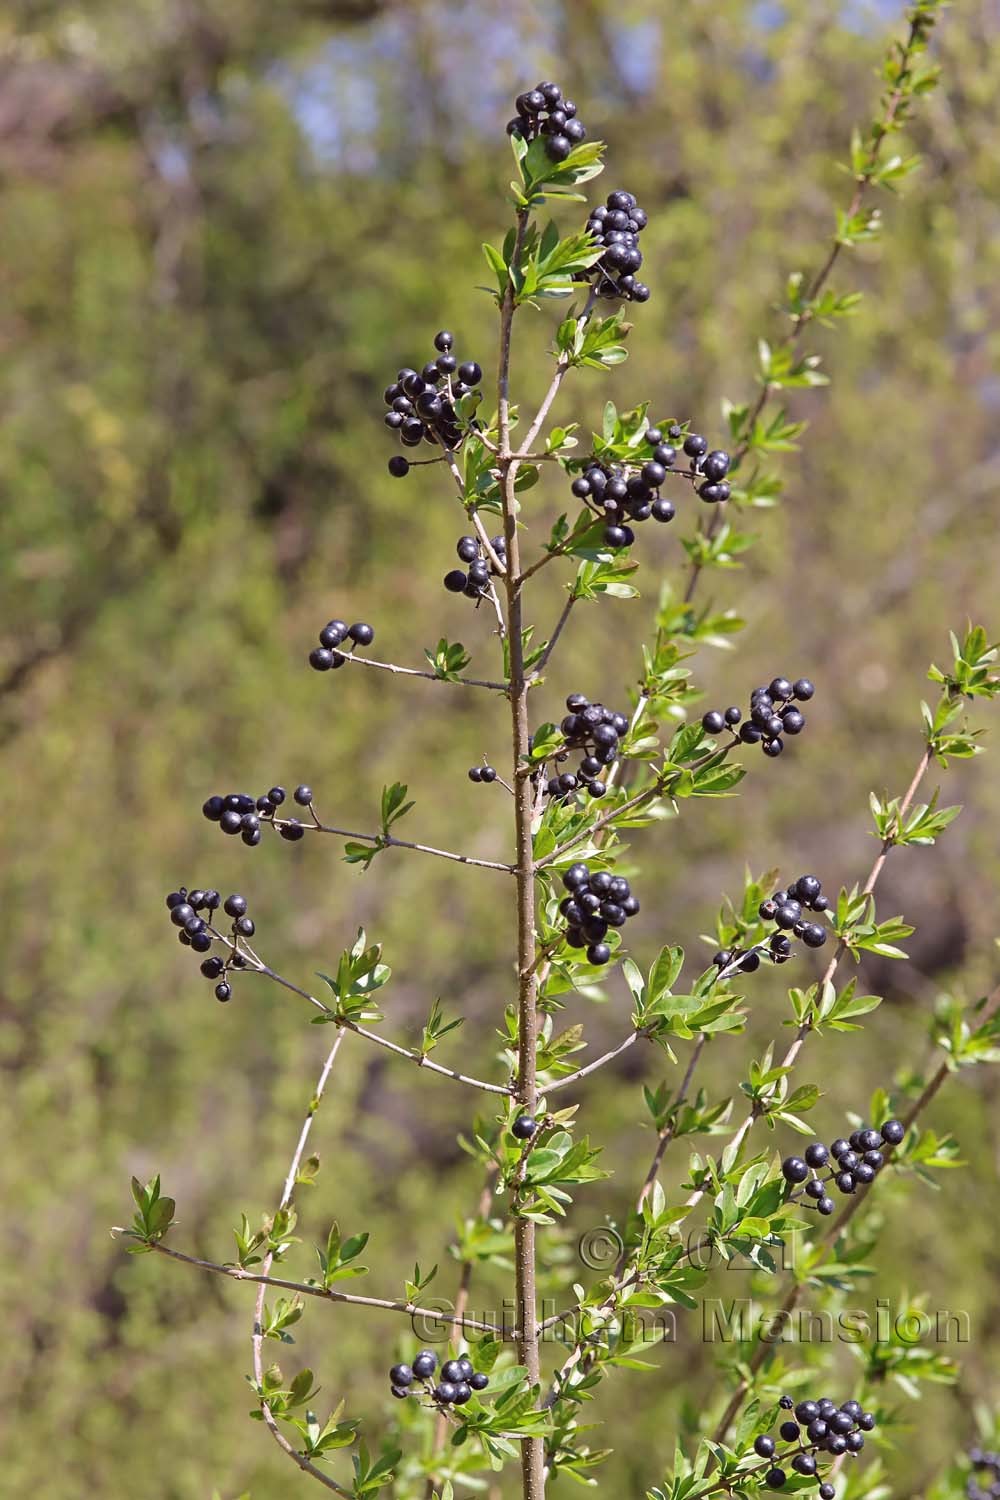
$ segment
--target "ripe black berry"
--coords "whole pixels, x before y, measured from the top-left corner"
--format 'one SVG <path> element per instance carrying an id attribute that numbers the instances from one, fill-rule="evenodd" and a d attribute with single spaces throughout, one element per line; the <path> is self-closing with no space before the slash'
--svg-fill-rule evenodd
<path id="1" fill-rule="evenodd" d="M 436 1354 L 428 1350 L 423 1350 L 413 1359 L 412 1368 L 415 1376 L 421 1379 L 426 1379 L 433 1375 L 437 1367 L 438 1362 Z"/>
<path id="2" fill-rule="evenodd" d="M 755 1440 L 753 1446 L 757 1455 L 764 1458 L 769 1458 L 773 1456 L 775 1451 L 775 1443 L 773 1438 L 765 1434 L 761 1434 Z"/>
<path id="3" fill-rule="evenodd" d="M 819 1500 L 835 1500 L 836 1494 L 835 1488 L 832 1484 L 826 1483 L 822 1483 L 818 1489 Z"/>
<path id="4" fill-rule="evenodd" d="M 293 794 L 295 802 L 302 806 L 309 806 L 313 800 L 313 794 L 311 788 L 306 785 L 300 785 L 295 790 Z"/>
<path id="5" fill-rule="evenodd" d="M 787 1442 L 799 1441 L 799 1427 L 796 1422 L 791 1420 L 782 1423 L 780 1427 L 780 1434 L 783 1440 Z"/>
<path id="6" fill-rule="evenodd" d="M 447 1383 L 456 1384 L 463 1379 L 463 1374 L 461 1366 L 458 1360 L 449 1360 L 443 1364 L 441 1371 L 442 1380 Z"/>
<path id="7" fill-rule="evenodd" d="M 886 1122 L 881 1128 L 882 1139 L 889 1144 L 895 1146 L 901 1143 L 905 1135 L 905 1128 L 902 1122 L 897 1119 L 893 1119 Z"/>
<path id="8" fill-rule="evenodd" d="M 779 1399 L 779 1407 L 784 1410 L 792 1410 L 795 1404 L 793 1398 L 787 1395 L 782 1395 Z"/>
<path id="9" fill-rule="evenodd" d="M 489 1384 L 489 1378 L 486 1374 L 479 1372 L 475 1372 L 469 1379 L 469 1384 L 474 1391 L 479 1391 L 487 1388 Z"/>
<path id="10" fill-rule="evenodd" d="M 359 646 L 369 646 L 374 638 L 374 631 L 372 626 L 366 623 L 359 622 L 351 625 L 348 632 L 349 637 Z"/>
<path id="11" fill-rule="evenodd" d="M 456 1393 L 456 1384 L 442 1380 L 435 1388 L 433 1392 L 435 1400 L 442 1404 L 449 1404 L 454 1401 Z"/>
<path id="12" fill-rule="evenodd" d="M 702 726 L 705 731 L 710 734 L 718 734 L 722 732 L 726 726 L 726 722 L 723 714 L 717 711 L 710 711 L 703 716 L 702 721 Z"/>
<path id="13" fill-rule="evenodd" d="M 390 1380 L 394 1386 L 404 1387 L 408 1386 L 413 1383 L 414 1376 L 414 1372 L 411 1366 L 404 1363 L 395 1365 L 394 1364 L 389 1373 Z"/>
<path id="14" fill-rule="evenodd" d="M 462 1405 L 468 1402 L 471 1398 L 472 1392 L 471 1385 L 465 1381 L 459 1381 L 455 1387 L 455 1393 L 453 1399 L 454 1404 L 458 1405 Z"/>
<path id="15" fill-rule="evenodd" d="M 783 1160 L 781 1167 L 782 1173 L 787 1182 L 796 1184 L 805 1181 L 809 1174 L 809 1168 L 803 1159 L 793 1156 Z"/>
<path id="16" fill-rule="evenodd" d="M 181 928 L 185 927 L 188 921 L 195 916 L 194 909 L 185 899 L 171 907 L 171 920 L 175 926 Z"/>
<path id="17" fill-rule="evenodd" d="M 533 1137 L 537 1130 L 537 1122 L 531 1115 L 524 1113 L 517 1116 L 511 1126 L 511 1132 L 517 1139 L 527 1140 Z"/>
<path id="18" fill-rule="evenodd" d="M 224 969 L 224 961 L 216 955 L 206 959 L 201 963 L 200 968 L 201 973 L 208 979 L 217 979 Z"/>
<path id="19" fill-rule="evenodd" d="M 776 1467 L 768 1472 L 765 1479 L 767 1486 L 771 1488 L 782 1488 L 786 1482 L 786 1474 L 783 1469 Z"/>
<path id="20" fill-rule="evenodd" d="M 796 1417 L 801 1424 L 807 1425 L 819 1415 L 819 1410 L 818 1406 L 814 1401 L 808 1400 L 803 1400 L 794 1407 Z"/>
<path id="21" fill-rule="evenodd" d="M 247 904 L 246 900 L 242 895 L 236 894 L 232 894 L 226 898 L 223 908 L 226 914 L 234 918 L 238 918 L 246 914 L 247 908 Z"/>
<path id="22" fill-rule="evenodd" d="M 408 460 L 403 455 L 395 455 L 388 461 L 388 472 L 394 477 L 404 477 L 408 474 L 410 467 Z"/>
<path id="23" fill-rule="evenodd" d="M 232 992 L 231 986 L 225 982 L 220 982 L 215 988 L 214 992 L 217 999 L 221 1002 L 227 1002 L 231 998 Z"/>
<path id="24" fill-rule="evenodd" d="M 829 1153 L 825 1145 L 819 1142 L 812 1142 L 806 1149 L 804 1154 L 806 1163 L 814 1169 L 819 1169 L 826 1165 L 829 1158 Z"/>

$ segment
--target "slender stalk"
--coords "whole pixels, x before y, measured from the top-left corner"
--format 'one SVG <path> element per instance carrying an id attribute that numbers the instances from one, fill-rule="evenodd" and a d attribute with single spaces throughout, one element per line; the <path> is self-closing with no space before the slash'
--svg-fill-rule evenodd
<path id="1" fill-rule="evenodd" d="M 529 457 L 532 444 L 540 431 L 557 396 L 563 380 L 571 367 L 568 355 L 564 353 L 559 356 L 550 386 L 518 451 L 519 461 Z M 577 320 L 578 325 L 586 323 L 592 313 L 596 300 L 596 285 L 592 284 L 585 304 Z"/>
<path id="2" fill-rule="evenodd" d="M 578 596 L 571 592 L 566 601 L 554 628 L 552 634 L 541 655 L 531 672 L 529 680 L 531 684 L 535 682 L 541 677 L 556 646 L 576 601 Z"/>
<path id="3" fill-rule="evenodd" d="M 447 850 L 399 839 L 392 835 L 382 833 L 372 834 L 342 829 L 324 823 L 313 813 L 314 822 L 299 824 L 305 831 L 331 835 L 389 848 L 403 848 L 470 866 L 498 870 L 509 874 L 514 873 L 514 867 L 503 862 L 484 860 Z M 274 817 L 266 819 L 277 831 L 289 826 L 293 820 Z"/>
<path id="4" fill-rule="evenodd" d="M 716 1441 L 723 1442 L 751 1386 L 753 1377 L 765 1362 L 772 1346 L 768 1342 L 761 1340 L 747 1366 L 747 1374 L 741 1378 L 713 1434 Z M 912 1106 L 902 1117 L 904 1125 L 909 1128 L 925 1110 L 953 1071 L 946 1060 L 939 1065 Z M 851 1198 L 837 1217 L 830 1222 L 821 1238 L 832 1245 L 864 1203 L 874 1183 L 862 1187 Z M 1000 985 L 992 991 L 979 1016 L 979 1024 L 975 1030 L 981 1030 L 1000 1010 Z M 778 1316 L 782 1317 L 794 1311 L 807 1283 L 796 1283 L 789 1291 L 782 1304 Z M 896 1153 L 889 1149 L 885 1153 L 888 1161 Z"/>
<path id="5" fill-rule="evenodd" d="M 908 90 L 912 65 L 925 30 L 925 24 L 919 15 L 914 15 L 902 50 L 901 67 L 895 87 L 887 97 L 883 114 L 874 124 L 868 160 L 863 170 L 856 176 L 854 189 L 844 217 L 848 223 L 860 210 L 878 168 L 883 144 L 893 127 L 899 107 Z M 796 351 L 806 327 L 813 321 L 813 305 L 825 287 L 845 247 L 839 234 L 832 239 L 827 256 L 812 278 L 804 295 L 804 306 L 792 317 L 792 327 L 777 347 L 781 350 Z M 764 381 L 743 425 L 744 436 L 733 454 L 734 469 L 745 458 L 750 448 L 754 430 L 770 399 L 773 387 Z M 715 537 L 723 523 L 728 503 L 723 502 L 715 506 L 705 533 L 710 540 Z M 691 601 L 704 565 L 695 558 L 691 564 L 684 599 L 685 604 Z"/>
<path id="6" fill-rule="evenodd" d="M 506 693 L 507 683 L 461 677 L 443 677 L 434 672 L 427 670 L 409 668 L 356 655 L 352 653 L 342 653 L 345 663 L 387 671 L 395 675 L 405 675 L 453 685 L 458 685 Z"/>
<path id="7" fill-rule="evenodd" d="M 933 751 L 929 743 L 921 756 L 911 780 L 898 809 L 897 826 L 902 826 L 907 812 L 933 759 Z M 729 1154 L 732 1160 L 756 1122 L 764 1112 L 763 1108 L 755 1101 L 717 1159 L 717 1166 L 720 1171 L 722 1155 Z M 812 1015 L 806 1015 L 778 1066 L 788 1070 L 794 1065 L 813 1026 Z M 872 895 L 896 838 L 890 835 L 882 844 L 862 889 L 863 896 Z M 839 941 L 817 987 L 817 993 L 821 994 L 825 986 L 833 981 L 842 958 L 847 949 L 846 943 Z M 700 1201 L 707 1189 L 699 1187 L 686 1200 L 687 1206 L 692 1207 Z"/>
<path id="8" fill-rule="evenodd" d="M 659 1133 L 656 1149 L 637 1199 L 637 1212 L 641 1213 L 644 1203 L 655 1185 L 664 1156 L 674 1136 L 678 1113 L 686 1101 L 693 1077 L 707 1041 L 707 1034 L 701 1033 L 693 1049 L 668 1122 Z"/>
<path id="9" fill-rule="evenodd" d="M 512 325 L 515 308 L 513 282 L 508 278 L 501 307 L 498 379 L 499 447 L 498 456 L 507 562 L 504 582 L 507 602 L 512 748 L 512 784 L 514 788 L 517 906 L 518 1030 L 518 1074 L 515 1093 L 520 1108 L 533 1116 L 537 1108 L 537 982 L 534 916 L 534 865 L 532 835 L 532 791 L 528 779 L 518 773 L 528 752 L 528 687 L 524 662 L 521 570 L 515 489 L 517 460 L 511 448 L 509 387 Z M 518 1360 L 526 1367 L 529 1386 L 541 1385 L 536 1305 L 536 1239 L 534 1223 L 520 1214 L 515 1218 L 515 1286 Z M 522 1494 L 525 1500 L 542 1500 L 545 1491 L 544 1444 L 539 1437 L 521 1439 Z M 520 210 L 510 264 L 517 267 L 528 223 L 528 211 Z"/>
<path id="10" fill-rule="evenodd" d="M 288 1208 L 292 1201 L 297 1177 L 315 1115 L 324 1092 L 344 1037 L 342 1031 L 336 1037 L 329 1051 L 318 1079 L 286 1176 L 279 1204 L 279 1210 Z M 309 1474 L 329 1490 L 350 1500 L 350 1493 L 295 1449 L 282 1432 L 266 1400 L 260 1399 L 260 1409 L 265 1425 L 280 1448 L 305 1472 Z M 264 1338 L 263 1325 L 266 1282 L 261 1281 L 256 1299 L 252 1335 L 253 1376 L 258 1390 L 262 1389 L 264 1374 L 263 1349 Z M 261 1276 L 268 1277 L 274 1258 L 270 1251 L 262 1261 Z"/>
<path id="11" fill-rule="evenodd" d="M 248 1271 L 237 1265 L 215 1262 L 192 1256 L 169 1247 L 156 1241 L 150 1248 L 176 1261 L 238 1281 L 268 1286 L 303 1296 L 310 1296 L 327 1301 L 396 1312 L 414 1317 L 424 1317 L 439 1322 L 501 1337 L 509 1336 L 509 1332 L 494 1324 L 465 1316 L 467 1298 L 460 1309 L 457 1301 L 452 1314 L 396 1299 L 386 1299 L 346 1293 L 335 1289 L 327 1289 L 314 1282 L 301 1282 Z"/>
<path id="12" fill-rule="evenodd" d="M 634 1030 L 617 1046 L 576 1071 L 548 1085 L 544 1091 L 548 1094 L 575 1085 L 585 1077 L 598 1070 L 621 1055 L 646 1033 L 641 1030 Z"/>
<path id="13" fill-rule="evenodd" d="M 255 965 L 243 971 L 249 973 L 258 973 L 304 999 L 321 1012 L 330 1017 L 330 1022 L 340 1029 L 349 1031 L 431 1072 L 485 1092 L 509 1096 L 511 1092 L 510 1086 L 491 1083 L 474 1078 L 435 1062 L 431 1058 L 416 1050 L 406 1048 L 345 1017 L 336 1015 L 322 1001 L 275 971 L 262 961 L 256 958 Z"/>
<path id="14" fill-rule="evenodd" d="M 472 1320 L 466 1320 L 465 1315 L 468 1304 L 474 1267 L 473 1259 L 466 1258 L 461 1261 L 459 1281 L 454 1307 L 453 1324 L 461 1330 L 474 1326 Z M 497 1169 L 495 1164 L 491 1163 L 477 1204 L 476 1219 L 484 1222 L 488 1217 L 493 1196 L 493 1185 Z M 449 1423 L 446 1413 L 442 1411 L 438 1416 L 433 1443 L 433 1453 L 436 1458 L 443 1452 L 446 1445 Z M 425 1500 L 433 1500 L 434 1494 L 435 1477 L 432 1473 L 428 1477 L 425 1493 Z M 501 1337 L 509 1336 L 509 1332 Z"/>

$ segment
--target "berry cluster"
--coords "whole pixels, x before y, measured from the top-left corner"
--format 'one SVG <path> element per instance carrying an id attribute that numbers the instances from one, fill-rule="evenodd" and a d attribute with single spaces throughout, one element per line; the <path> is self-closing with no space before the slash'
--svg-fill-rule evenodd
<path id="1" fill-rule="evenodd" d="M 489 591 L 491 576 L 498 576 L 496 570 L 478 539 L 472 536 L 461 536 L 456 546 L 457 555 L 466 566 L 467 571 L 456 569 L 449 571 L 444 578 L 444 587 L 450 592 L 463 594 L 478 601 Z M 491 538 L 491 548 L 500 562 L 506 564 L 506 542 L 502 534 Z"/>
<path id="2" fill-rule="evenodd" d="M 632 522 L 641 522 L 651 518 L 663 524 L 671 521 L 676 513 L 674 503 L 659 492 L 669 473 L 688 480 L 705 499 L 719 501 L 729 499 L 730 487 L 724 476 L 729 471 L 730 456 L 721 449 L 709 452 L 707 440 L 697 432 L 684 435 L 680 425 L 672 422 L 665 431 L 657 427 L 649 428 L 644 436 L 653 453 L 639 463 L 603 463 L 595 458 L 571 484 L 571 491 L 605 522 L 604 542 L 614 549 L 629 547 L 636 541 Z M 689 460 L 686 468 L 679 463 L 678 442 Z"/>
<path id="3" fill-rule="evenodd" d="M 446 1361 L 441 1368 L 439 1383 L 431 1384 L 438 1365 L 437 1357 L 432 1351 L 422 1350 L 414 1359 L 412 1365 L 402 1363 L 394 1365 L 389 1372 L 391 1394 L 398 1399 L 417 1394 L 417 1385 L 440 1406 L 463 1405 L 469 1401 L 473 1393 L 484 1390 L 489 1384 L 488 1376 L 475 1370 L 471 1360 L 464 1356 L 458 1359 Z"/>
<path id="4" fill-rule="evenodd" d="M 593 799 L 604 797 L 607 787 L 600 777 L 619 756 L 621 739 L 628 733 L 629 721 L 625 716 L 599 703 L 591 703 L 583 694 L 573 693 L 566 698 L 567 714 L 561 722 L 560 729 L 563 736 L 563 745 L 555 755 L 556 763 L 565 763 L 572 752 L 581 751 L 582 755 L 576 773 L 563 772 L 550 778 L 544 786 L 548 797 L 567 798 L 579 790 L 586 790 Z"/>
<path id="5" fill-rule="evenodd" d="M 965 1492 L 967 1500 L 1000 1500 L 1000 1454 L 994 1451 L 974 1447 L 968 1451 L 968 1459 L 975 1473 L 971 1474 L 967 1480 Z"/>
<path id="6" fill-rule="evenodd" d="M 820 1142 L 812 1142 L 806 1149 L 803 1158 L 791 1156 L 782 1161 L 781 1169 L 786 1181 L 795 1187 L 805 1184 L 804 1194 L 813 1201 L 818 1212 L 825 1216 L 833 1213 L 835 1206 L 833 1199 L 828 1196 L 827 1185 L 832 1182 L 840 1192 L 849 1195 L 873 1181 L 885 1162 L 883 1146 L 895 1147 L 901 1143 L 905 1135 L 905 1126 L 897 1119 L 890 1119 L 879 1129 L 869 1127 L 853 1132 L 849 1139 L 839 1138 L 828 1148 Z M 800 1193 L 792 1193 L 791 1198 L 800 1198 Z M 825 1168 L 826 1177 L 818 1176 Z"/>
<path id="7" fill-rule="evenodd" d="M 201 972 L 209 980 L 216 981 L 215 994 L 218 1001 L 225 1002 L 231 998 L 232 990 L 227 977 L 230 970 L 245 968 L 247 961 L 239 946 L 240 939 L 253 937 L 256 925 L 247 914 L 247 901 L 241 894 L 231 894 L 223 902 L 217 890 L 182 887 L 166 896 L 166 902 L 172 923 L 179 929 L 180 942 L 201 954 L 208 954 L 214 939 L 219 936 L 213 925 L 213 914 L 220 906 L 232 920 L 232 944 L 225 958 L 215 955 L 206 956 L 201 964 Z M 200 912 L 208 912 L 207 918 L 200 916 Z"/>
<path id="8" fill-rule="evenodd" d="M 810 948 L 821 948 L 827 941 L 827 930 L 822 924 L 809 922 L 803 915 L 805 908 L 818 913 L 828 909 L 829 901 L 822 893 L 820 880 L 815 875 L 802 875 L 785 890 L 777 892 L 759 905 L 758 912 L 762 921 L 776 923 L 767 942 L 744 950 L 736 946 L 716 953 L 712 962 L 720 969 L 731 969 L 735 972 L 754 972 L 759 968 L 762 952 L 775 964 L 786 963 L 792 955 L 792 937 L 799 938 Z"/>
<path id="9" fill-rule="evenodd" d="M 643 264 L 643 255 L 638 243 L 641 232 L 647 223 L 647 216 L 632 193 L 617 189 L 608 194 L 605 205 L 600 205 L 592 210 L 586 226 L 587 231 L 606 251 L 594 268 L 585 274 L 587 278 L 596 277 L 596 293 L 603 298 L 620 298 L 641 303 L 649 301 L 650 289 L 645 283 L 638 281 L 635 274 Z"/>
<path id="10" fill-rule="evenodd" d="M 497 772 L 495 768 L 487 764 L 480 766 L 475 766 L 469 769 L 468 774 L 469 780 L 475 783 L 481 783 L 490 784 L 496 781 L 497 777 Z"/>
<path id="11" fill-rule="evenodd" d="M 804 702 L 812 698 L 816 689 L 808 678 L 800 678 L 793 683 L 782 677 L 775 677 L 768 686 L 755 688 L 751 695 L 748 720 L 741 724 L 742 714 L 738 707 L 732 706 L 723 711 L 711 710 L 702 717 L 702 726 L 708 734 L 718 735 L 728 727 L 736 739 L 745 744 L 761 743 L 764 754 L 774 757 L 782 753 L 784 746 L 783 735 L 799 735 L 805 726 L 805 718 L 793 700 Z M 736 725 L 741 725 L 737 734 Z"/>
<path id="12" fill-rule="evenodd" d="M 233 836 L 239 833 L 245 845 L 254 846 L 260 844 L 262 823 L 274 822 L 276 810 L 285 802 L 287 794 L 285 788 L 276 785 L 257 798 L 247 793 L 234 793 L 210 796 L 203 805 L 203 814 L 209 820 L 218 823 L 224 833 Z M 283 820 L 278 828 L 282 837 L 289 841 L 298 841 L 304 836 L 305 828 L 296 818 Z M 298 806 L 309 807 L 314 799 L 309 786 L 301 785 L 294 790 L 293 797 Z"/>
<path id="13" fill-rule="evenodd" d="M 586 128 L 576 117 L 577 109 L 574 101 L 564 98 L 558 85 L 551 82 L 541 82 L 534 89 L 521 94 L 515 100 L 517 116 L 509 121 L 506 131 L 529 142 L 540 136 L 545 142 L 546 155 L 554 162 L 563 162 L 575 146 L 583 142 L 586 137 Z"/>
<path id="14" fill-rule="evenodd" d="M 359 622 L 349 625 L 344 621 L 335 619 L 328 622 L 319 633 L 319 645 L 310 652 L 308 660 L 311 667 L 318 672 L 341 668 L 345 664 L 347 657 L 357 646 L 366 647 L 373 643 L 375 631 L 368 623 Z M 346 651 L 336 649 L 345 645 Z"/>
<path id="15" fill-rule="evenodd" d="M 768 1434 L 761 1434 L 754 1440 L 753 1451 L 758 1457 L 777 1461 L 764 1477 L 765 1486 L 774 1489 L 783 1488 L 787 1481 L 787 1473 L 780 1463 L 790 1463 L 791 1470 L 804 1477 L 819 1477 L 818 1458 L 824 1456 L 857 1455 L 864 1448 L 866 1434 L 876 1427 L 876 1418 L 855 1400 L 848 1400 L 838 1407 L 829 1397 L 817 1401 L 803 1400 L 794 1405 L 792 1397 L 782 1396 L 779 1404 L 784 1411 L 794 1410 L 794 1415 L 780 1424 L 779 1440 L 791 1446 L 779 1454 L 777 1440 Z M 835 1490 L 831 1483 L 820 1481 L 818 1494 L 821 1500 L 834 1500 Z"/>
<path id="16" fill-rule="evenodd" d="M 640 908 L 638 900 L 632 895 L 628 881 L 603 870 L 592 872 L 585 863 L 575 863 L 563 874 L 563 885 L 569 893 L 560 904 L 560 912 L 566 921 L 565 941 L 573 948 L 586 948 L 586 956 L 591 965 L 605 965 L 611 957 L 611 949 L 604 940 L 609 928 L 621 928 Z"/>
<path id="17" fill-rule="evenodd" d="M 384 390 L 384 399 L 388 408 L 384 416 L 385 425 L 398 433 L 402 444 L 407 447 L 417 447 L 423 439 L 451 450 L 462 441 L 462 428 L 454 403 L 482 383 L 483 373 L 476 361 L 460 363 L 452 351 L 454 340 L 453 334 L 443 329 L 435 335 L 434 344 L 439 354 L 419 371 L 406 366 L 399 371 L 395 382 Z M 389 461 L 389 472 L 395 477 L 405 477 L 410 466 L 405 456 L 399 455 Z"/>

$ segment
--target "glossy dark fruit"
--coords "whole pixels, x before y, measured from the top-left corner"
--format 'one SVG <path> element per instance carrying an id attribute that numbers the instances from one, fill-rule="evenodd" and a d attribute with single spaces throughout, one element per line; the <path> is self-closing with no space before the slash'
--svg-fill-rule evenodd
<path id="1" fill-rule="evenodd" d="M 798 1424 L 794 1421 L 789 1420 L 781 1424 L 779 1431 L 783 1440 L 787 1442 L 793 1442 L 798 1441 L 800 1434 Z"/>
<path id="2" fill-rule="evenodd" d="M 426 1379 L 433 1375 L 437 1367 L 438 1362 L 436 1354 L 429 1350 L 423 1350 L 413 1359 L 412 1368 L 415 1376 L 422 1379 Z"/>
<path id="3" fill-rule="evenodd" d="M 482 1372 L 478 1372 L 469 1377 L 469 1383 L 473 1391 L 479 1391 L 487 1388 L 489 1383 L 489 1377 Z"/>
<path id="4" fill-rule="evenodd" d="M 890 1119 L 881 1128 L 881 1137 L 887 1143 L 894 1146 L 901 1143 L 905 1135 L 905 1128 L 902 1122 L 897 1119 Z"/>
<path id="5" fill-rule="evenodd" d="M 531 1115 L 524 1113 L 517 1116 L 511 1125 L 511 1132 L 517 1139 L 527 1140 L 533 1137 L 537 1130 L 537 1122 Z"/>
<path id="6" fill-rule="evenodd" d="M 217 999 L 221 1002 L 225 1002 L 229 1001 L 232 995 L 232 990 L 230 985 L 225 982 L 220 982 L 215 988 L 214 992 Z"/>
<path id="7" fill-rule="evenodd" d="M 453 1382 L 441 1381 L 435 1388 L 433 1394 L 435 1399 L 442 1404 L 449 1404 L 454 1401 L 456 1393 L 456 1386 Z"/>
<path id="8" fill-rule="evenodd" d="M 773 1438 L 765 1434 L 761 1434 L 755 1440 L 753 1445 L 755 1453 L 759 1456 L 765 1458 L 769 1458 L 773 1456 L 775 1451 L 775 1443 Z"/>
<path id="9" fill-rule="evenodd" d="M 792 1156 L 783 1161 L 781 1166 L 782 1174 L 789 1183 L 797 1184 L 805 1181 L 809 1174 L 809 1169 L 804 1159 Z"/>
<path id="10" fill-rule="evenodd" d="M 389 1373 L 390 1380 L 394 1385 L 404 1387 L 409 1385 L 413 1382 L 414 1374 L 412 1367 L 406 1364 L 397 1364 L 392 1367 Z"/>

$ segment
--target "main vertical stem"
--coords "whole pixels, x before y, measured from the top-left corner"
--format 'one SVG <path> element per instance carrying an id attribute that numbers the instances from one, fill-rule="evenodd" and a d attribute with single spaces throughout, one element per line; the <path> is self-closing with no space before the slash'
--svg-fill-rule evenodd
<path id="1" fill-rule="evenodd" d="M 499 456 L 507 565 L 505 581 L 509 659 L 509 698 L 511 709 L 516 858 L 518 1000 L 518 1060 L 517 1101 L 524 1112 L 534 1115 L 537 1107 L 536 1049 L 537 1045 L 537 994 L 532 827 L 533 798 L 530 781 L 524 774 L 529 739 L 527 689 L 523 649 L 522 589 L 515 493 L 517 466 L 510 439 L 509 379 L 514 290 L 509 280 L 501 308 L 498 396 Z M 536 1236 L 534 1223 L 520 1216 L 515 1218 L 515 1253 L 517 1344 L 518 1360 L 526 1367 L 529 1384 L 538 1385 L 541 1380 L 536 1300 Z M 522 1491 L 525 1500 L 542 1500 L 545 1491 L 544 1448 L 541 1438 L 524 1438 L 521 1443 Z M 527 212 L 518 213 L 516 240 L 510 263 L 517 267 L 528 221 Z"/>

